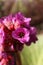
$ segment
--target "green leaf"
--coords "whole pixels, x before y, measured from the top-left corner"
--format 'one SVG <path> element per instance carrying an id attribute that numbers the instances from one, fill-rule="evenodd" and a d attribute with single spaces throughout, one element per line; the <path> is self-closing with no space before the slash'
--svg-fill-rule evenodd
<path id="1" fill-rule="evenodd" d="M 21 55 L 22 65 L 43 65 L 43 34 L 39 35 L 38 36 L 38 40 L 35 45 L 33 42 L 30 46 L 24 46 L 24 48 L 22 52 L 21 51 Z"/>

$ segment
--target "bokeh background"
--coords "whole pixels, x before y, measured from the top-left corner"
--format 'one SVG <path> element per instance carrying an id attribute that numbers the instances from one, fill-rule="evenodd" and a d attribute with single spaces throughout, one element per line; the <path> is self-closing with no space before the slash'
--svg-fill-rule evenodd
<path id="1" fill-rule="evenodd" d="M 22 65 L 43 65 L 43 0 L 0 0 L 0 18 L 1 18 L 10 14 L 14 14 L 20 11 L 21 12 L 25 15 L 23 16 L 29 17 L 33 18 L 32 19 L 30 23 L 31 23 L 31 25 L 36 27 L 37 28 L 37 32 L 38 42 L 37 40 L 36 44 L 31 44 L 31 46 L 27 47 L 28 46 L 24 46 L 24 48 L 22 52 L 21 51 L 21 55 Z"/>

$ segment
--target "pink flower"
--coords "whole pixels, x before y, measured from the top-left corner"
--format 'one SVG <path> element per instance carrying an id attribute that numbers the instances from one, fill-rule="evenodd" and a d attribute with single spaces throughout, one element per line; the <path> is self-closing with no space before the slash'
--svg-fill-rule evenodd
<path id="1" fill-rule="evenodd" d="M 13 27 L 12 16 L 11 15 L 9 16 L 4 18 L 3 23 L 10 31 Z"/>
<path id="2" fill-rule="evenodd" d="M 29 33 L 28 29 L 24 28 L 19 28 L 14 31 L 12 31 L 12 36 L 13 38 L 18 40 L 22 43 L 24 43 L 28 42 L 30 37 L 29 38 L 30 31 Z"/>

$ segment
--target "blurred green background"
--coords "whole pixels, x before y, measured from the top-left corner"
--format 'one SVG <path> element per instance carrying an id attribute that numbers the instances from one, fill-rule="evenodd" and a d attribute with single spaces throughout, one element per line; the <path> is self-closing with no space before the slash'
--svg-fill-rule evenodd
<path id="1" fill-rule="evenodd" d="M 0 18 L 6 16 L 10 14 L 14 14 L 20 11 L 21 12 L 27 17 L 31 17 L 32 19 L 32 21 L 30 22 L 32 26 L 35 26 L 36 27 L 38 32 L 37 31 L 38 42 L 37 40 L 36 44 L 31 44 L 31 46 L 27 47 L 28 46 L 24 46 L 24 48 L 22 52 L 21 51 L 21 55 L 22 65 L 43 65 L 43 0 L 0 0 Z"/>
<path id="2" fill-rule="evenodd" d="M 26 45 L 21 53 L 22 65 L 43 65 L 43 34 L 40 35 L 38 35 L 38 39 L 40 39 L 35 43 L 37 44 L 31 44 L 31 46 L 27 47 Z"/>

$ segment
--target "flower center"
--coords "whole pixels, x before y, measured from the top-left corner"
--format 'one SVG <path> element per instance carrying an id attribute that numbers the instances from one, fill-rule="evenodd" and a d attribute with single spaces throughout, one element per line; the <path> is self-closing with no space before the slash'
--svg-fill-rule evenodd
<path id="1" fill-rule="evenodd" d="M 22 32 L 19 33 L 20 38 L 22 38 L 24 35 L 24 33 Z"/>

